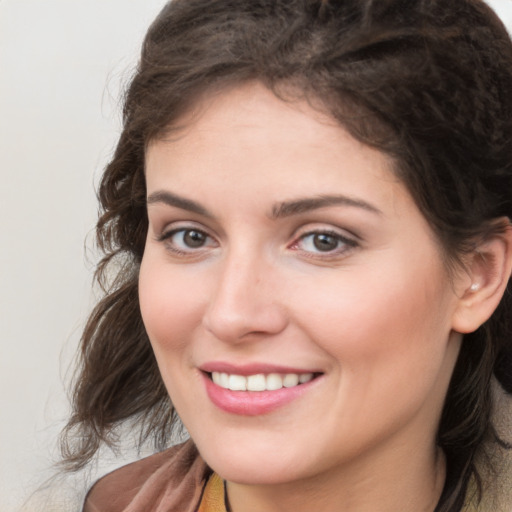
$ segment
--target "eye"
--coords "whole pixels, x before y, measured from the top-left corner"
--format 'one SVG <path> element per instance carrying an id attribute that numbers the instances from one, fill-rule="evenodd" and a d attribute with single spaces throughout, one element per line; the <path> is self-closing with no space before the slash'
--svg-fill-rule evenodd
<path id="1" fill-rule="evenodd" d="M 327 255 L 338 255 L 358 245 L 356 241 L 333 231 L 316 231 L 306 233 L 300 237 L 297 241 L 293 243 L 292 248 L 306 253 L 319 255 L 323 253 Z"/>
<path id="2" fill-rule="evenodd" d="M 186 253 L 190 253 L 202 249 L 217 246 L 215 240 L 203 231 L 193 228 L 177 228 L 164 233 L 159 239 L 159 241 L 164 242 L 169 249 L 174 252 L 179 254 Z"/>
<path id="3" fill-rule="evenodd" d="M 316 250 L 322 252 L 330 252 L 337 249 L 340 243 L 339 237 L 326 233 L 315 233 L 307 235 L 302 238 L 303 249 L 309 251 Z"/>

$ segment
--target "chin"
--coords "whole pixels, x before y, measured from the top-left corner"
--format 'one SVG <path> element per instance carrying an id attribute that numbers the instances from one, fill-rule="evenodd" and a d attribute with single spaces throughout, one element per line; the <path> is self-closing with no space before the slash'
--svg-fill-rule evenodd
<path id="1" fill-rule="evenodd" d="M 203 450 L 201 446 L 197 446 L 205 462 L 222 478 L 233 483 L 252 485 L 265 485 L 282 484 L 305 477 L 301 470 L 301 461 L 297 459 L 297 449 L 294 456 L 287 453 L 276 446 L 267 444 L 264 450 L 255 445 L 242 448 L 233 449 L 234 443 L 227 446 L 218 445 Z"/>

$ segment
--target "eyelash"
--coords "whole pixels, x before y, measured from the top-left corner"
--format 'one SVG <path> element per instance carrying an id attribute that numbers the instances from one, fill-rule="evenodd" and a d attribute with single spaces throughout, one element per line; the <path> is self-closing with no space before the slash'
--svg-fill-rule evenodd
<path id="1" fill-rule="evenodd" d="M 290 249 L 295 250 L 300 250 L 299 244 L 310 238 L 312 239 L 312 243 L 314 244 L 313 237 L 330 237 L 336 242 L 336 246 L 333 250 L 323 251 L 316 247 L 317 251 L 303 250 L 302 251 L 307 257 L 316 258 L 329 258 L 338 257 L 355 248 L 359 245 L 357 241 L 351 238 L 346 237 L 335 231 L 318 229 L 309 231 L 303 234 L 289 246 Z"/>
<path id="2" fill-rule="evenodd" d="M 335 231 L 331 230 L 326 230 L 319 229 L 315 230 L 311 230 L 302 234 L 291 243 L 287 248 L 295 251 L 299 251 L 306 257 L 320 259 L 329 259 L 339 257 L 359 246 L 358 242 L 352 238 L 346 237 Z M 171 252 L 179 256 L 185 256 L 200 255 L 204 249 L 218 246 L 214 239 L 206 231 L 193 227 L 179 227 L 163 233 L 156 240 L 165 244 L 167 249 Z M 332 239 L 336 244 L 335 249 L 323 251 L 316 246 L 316 250 L 305 250 L 299 245 L 310 238 L 311 244 L 315 244 L 314 237 L 327 237 Z M 205 244 L 197 247 L 179 248 L 176 243 L 172 241 L 173 237 L 181 233 L 182 235 L 182 245 L 185 245 L 183 239 L 187 234 L 194 233 L 198 234 L 204 238 Z M 208 240 L 215 242 L 213 245 L 208 245 Z"/>
<path id="3" fill-rule="evenodd" d="M 172 242 L 172 238 L 177 234 L 182 233 L 184 237 L 188 233 L 195 233 L 199 234 L 203 236 L 205 240 L 215 240 L 209 235 L 204 231 L 200 229 L 193 227 L 179 227 L 163 233 L 156 239 L 160 242 L 165 243 L 168 250 L 175 254 L 184 256 L 191 255 L 197 253 L 203 249 L 208 247 L 208 245 L 195 248 L 190 247 L 187 249 L 181 249 L 177 247 L 175 242 Z"/>

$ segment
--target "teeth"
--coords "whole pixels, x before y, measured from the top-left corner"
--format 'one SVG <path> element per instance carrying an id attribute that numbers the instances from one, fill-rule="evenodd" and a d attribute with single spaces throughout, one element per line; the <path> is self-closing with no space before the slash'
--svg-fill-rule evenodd
<path id="1" fill-rule="evenodd" d="M 307 373 L 303 374 L 300 374 L 299 379 L 299 383 L 301 384 L 306 383 L 313 379 L 313 373 Z"/>
<path id="2" fill-rule="evenodd" d="M 257 374 L 248 376 L 244 376 L 233 374 L 229 374 L 221 372 L 212 372 L 212 379 L 215 384 L 225 389 L 236 391 L 271 391 L 278 390 L 284 387 L 288 388 L 309 382 L 313 379 L 313 373 L 293 374 L 293 373 L 281 375 L 282 374 L 272 373 L 267 375 L 261 374 Z"/>
<path id="3" fill-rule="evenodd" d="M 224 388 L 228 389 L 229 387 L 229 375 L 226 373 L 220 373 L 219 385 Z"/>
<path id="4" fill-rule="evenodd" d="M 252 375 L 247 377 L 247 390 L 250 391 L 264 391 L 266 388 L 266 380 L 265 375 L 261 374 L 256 374 L 258 375 Z"/>
<path id="5" fill-rule="evenodd" d="M 287 374 L 283 379 L 283 386 L 287 388 L 296 386 L 299 382 L 299 375 L 295 374 Z"/>
<path id="6" fill-rule="evenodd" d="M 229 389 L 235 391 L 243 391 L 247 390 L 247 378 L 243 376 L 237 375 L 229 375 L 228 386 Z"/>
<path id="7" fill-rule="evenodd" d="M 282 377 L 278 374 L 268 374 L 266 381 L 266 386 L 267 390 L 277 390 L 282 388 L 283 386 L 283 381 Z"/>

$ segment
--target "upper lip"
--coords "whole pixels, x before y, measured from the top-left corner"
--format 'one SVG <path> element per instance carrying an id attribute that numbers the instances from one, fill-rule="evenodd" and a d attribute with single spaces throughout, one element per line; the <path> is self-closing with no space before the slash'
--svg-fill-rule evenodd
<path id="1" fill-rule="evenodd" d="M 234 375 L 248 376 L 258 374 L 269 374 L 273 373 L 288 374 L 322 373 L 317 370 L 317 369 L 293 367 L 264 363 L 233 364 L 233 363 L 218 361 L 211 361 L 203 364 L 199 366 L 199 369 L 204 372 L 210 373 L 215 372 L 226 373 Z"/>

